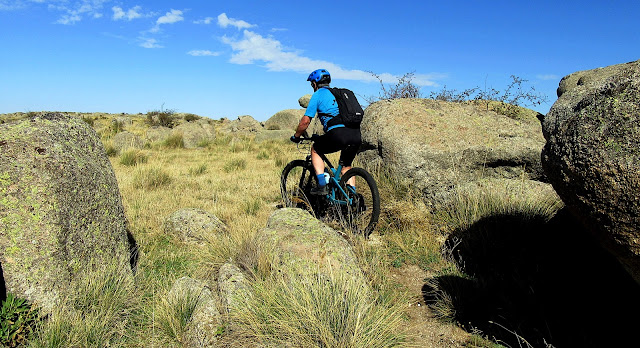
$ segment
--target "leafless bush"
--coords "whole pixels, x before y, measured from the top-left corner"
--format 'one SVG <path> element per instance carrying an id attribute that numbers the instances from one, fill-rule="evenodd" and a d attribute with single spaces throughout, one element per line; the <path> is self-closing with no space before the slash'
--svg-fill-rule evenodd
<path id="1" fill-rule="evenodd" d="M 420 88 L 412 81 L 414 77 L 414 72 L 407 73 L 400 77 L 395 85 L 391 86 L 385 84 L 380 76 L 372 72 L 368 72 L 379 81 L 381 88 L 379 96 L 375 97 L 376 96 L 365 97 L 365 99 L 368 103 L 372 103 L 378 100 L 398 99 L 405 98 L 421 98 Z"/>

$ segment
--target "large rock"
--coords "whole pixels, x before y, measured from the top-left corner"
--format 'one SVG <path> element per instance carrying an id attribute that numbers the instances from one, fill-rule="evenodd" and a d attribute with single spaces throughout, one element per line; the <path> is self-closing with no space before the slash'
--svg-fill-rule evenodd
<path id="1" fill-rule="evenodd" d="M 182 134 L 185 149 L 186 148 L 195 148 L 214 140 L 216 135 L 215 127 L 204 120 L 200 120 L 195 122 L 186 122 L 179 125 L 173 129 L 173 134 Z M 206 122 L 199 122 L 204 121 Z"/>
<path id="2" fill-rule="evenodd" d="M 286 208 L 275 211 L 268 220 L 266 228 L 261 231 L 264 241 L 263 248 L 273 247 L 279 255 L 279 265 L 272 265 L 274 271 L 293 275 L 308 276 L 319 272 L 328 274 L 332 272 L 342 272 L 358 279 L 364 279 L 363 273 L 359 267 L 355 256 L 348 242 L 334 230 L 313 217 L 306 211 L 294 208 Z"/>
<path id="3" fill-rule="evenodd" d="M 76 275 L 86 267 L 113 262 L 123 266 L 121 271 L 131 273 L 129 261 L 130 250 L 125 215 L 116 179 L 102 143 L 94 130 L 80 118 L 54 113 L 48 113 L 0 125 L 0 261 L 7 291 L 35 302 L 49 312 L 64 294 Z"/>
<path id="4" fill-rule="evenodd" d="M 484 179 L 544 180 L 540 162 L 540 152 L 544 142 L 538 119 L 534 116 L 524 120 L 515 120 L 471 104 L 454 103 L 424 99 L 395 99 L 376 102 L 367 107 L 362 125 L 363 148 L 365 152 L 358 157 L 362 163 L 374 166 L 379 162 L 396 169 L 398 179 L 406 180 L 424 193 L 427 203 L 437 206 L 448 201 L 458 187 Z"/>
<path id="5" fill-rule="evenodd" d="M 248 115 L 239 116 L 236 120 L 225 122 L 221 125 L 220 130 L 227 133 L 235 133 L 254 134 L 262 130 L 263 130 L 263 126 L 260 122 L 256 121 L 253 117 Z"/>
<path id="6" fill-rule="evenodd" d="M 205 283 L 201 281 L 187 277 L 182 277 L 176 281 L 169 292 L 167 300 L 170 305 L 177 307 L 182 305 L 191 301 L 196 302 L 190 320 L 186 327 L 182 343 L 184 347 L 195 348 L 216 347 L 217 335 L 220 330 L 224 327 L 218 305 L 219 299 Z"/>
<path id="7" fill-rule="evenodd" d="M 153 142 L 164 142 L 170 136 L 172 131 L 170 128 L 161 126 L 153 126 L 149 128 L 148 128 L 145 133 L 145 137 L 148 141 Z"/>
<path id="8" fill-rule="evenodd" d="M 284 140 L 288 141 L 290 137 L 294 134 L 294 131 L 288 130 L 264 130 L 257 133 L 254 139 L 257 143 L 268 141 L 284 141 Z"/>
<path id="9" fill-rule="evenodd" d="M 264 127 L 268 130 L 284 130 L 295 131 L 301 119 L 304 114 L 305 110 L 301 109 L 288 109 L 279 112 L 274 115 L 266 121 Z"/>
<path id="10" fill-rule="evenodd" d="M 310 101 L 312 95 L 310 93 L 299 98 L 298 102 L 301 107 L 306 109 L 307 108 Z"/>
<path id="11" fill-rule="evenodd" d="M 551 183 L 568 207 L 599 239 L 608 250 L 614 254 L 636 281 L 640 283 L 640 194 L 640 61 L 573 73 L 563 78 L 558 89 L 558 99 L 544 119 L 543 130 L 547 142 L 542 154 L 542 164 Z"/>
<path id="12" fill-rule="evenodd" d="M 192 208 L 184 208 L 173 213 L 164 221 L 163 228 L 166 234 L 175 236 L 183 242 L 199 244 L 203 244 L 208 240 L 210 240 L 220 234 L 225 233 L 227 229 L 223 222 L 214 215 L 200 209 Z"/>
<path id="13" fill-rule="evenodd" d="M 243 306 L 251 295 L 251 290 L 250 285 L 244 273 L 233 263 L 227 262 L 220 267 L 218 277 L 218 287 L 223 305 L 227 313 L 231 313 L 238 310 L 242 310 Z"/>
<path id="14" fill-rule="evenodd" d="M 127 131 L 123 131 L 118 133 L 113 137 L 112 142 L 114 148 L 118 151 L 122 151 L 130 148 L 137 149 L 142 149 L 144 146 L 144 140 L 139 136 Z"/>

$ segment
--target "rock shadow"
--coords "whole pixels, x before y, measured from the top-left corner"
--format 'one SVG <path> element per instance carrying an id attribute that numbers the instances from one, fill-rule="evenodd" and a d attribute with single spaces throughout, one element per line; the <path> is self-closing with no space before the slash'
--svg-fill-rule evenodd
<path id="1" fill-rule="evenodd" d="M 131 269 L 135 275 L 137 268 L 139 257 L 139 247 L 133 235 L 127 227 L 127 238 L 129 250 L 129 261 Z"/>
<path id="2" fill-rule="evenodd" d="M 454 259 L 459 269 L 469 277 L 446 275 L 431 279 L 423 287 L 424 300 L 435 309 L 449 316 L 470 332 L 481 330 L 483 334 L 496 341 L 511 347 L 526 346 L 522 339 L 535 347 L 551 344 L 555 347 L 585 347 L 626 346 L 636 341 L 637 320 L 633 319 L 640 308 L 640 288 L 613 257 L 601 248 L 584 228 L 564 209 L 548 222 L 542 219 L 513 215 L 494 216 L 483 219 L 467 229 L 454 232 L 446 241 L 444 249 Z"/>
<path id="3" fill-rule="evenodd" d="M 0 264 L 0 304 L 6 299 L 7 295 L 6 288 L 3 271 L 1 261 Z"/>

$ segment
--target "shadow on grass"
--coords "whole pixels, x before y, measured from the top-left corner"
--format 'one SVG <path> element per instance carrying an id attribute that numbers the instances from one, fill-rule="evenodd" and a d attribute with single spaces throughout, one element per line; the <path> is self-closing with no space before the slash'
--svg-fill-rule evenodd
<path id="1" fill-rule="evenodd" d="M 555 347 L 586 347 L 627 346 L 636 340 L 637 321 L 636 316 L 640 309 L 640 288 L 622 268 L 616 260 L 599 246 L 569 212 L 564 209 L 549 221 L 513 216 L 493 216 L 479 221 L 469 228 L 453 233 L 445 244 L 445 250 L 452 255 L 460 271 L 470 277 L 447 275 L 431 279 L 423 288 L 425 301 L 432 306 L 441 306 L 445 298 L 447 315 L 469 331 L 481 330 L 486 336 L 511 347 L 524 347 L 523 337 L 531 346 L 538 347 L 551 344 Z"/>

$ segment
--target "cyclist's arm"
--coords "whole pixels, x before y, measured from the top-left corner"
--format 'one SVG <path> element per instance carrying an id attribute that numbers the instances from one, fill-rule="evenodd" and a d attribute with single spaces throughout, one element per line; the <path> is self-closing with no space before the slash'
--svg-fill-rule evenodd
<path id="1" fill-rule="evenodd" d="M 308 127 L 311 121 L 311 118 L 308 116 L 304 115 L 301 119 L 298 126 L 296 130 L 295 137 L 300 137 L 305 131 Z"/>

